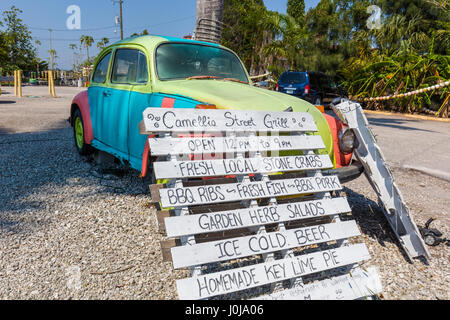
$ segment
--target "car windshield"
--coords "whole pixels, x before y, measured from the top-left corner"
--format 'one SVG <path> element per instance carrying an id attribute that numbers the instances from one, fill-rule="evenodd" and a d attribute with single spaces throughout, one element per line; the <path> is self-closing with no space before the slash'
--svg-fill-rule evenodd
<path id="1" fill-rule="evenodd" d="M 291 73 L 284 73 L 280 78 L 280 82 L 285 83 L 298 84 L 305 83 L 306 81 L 306 77 L 304 73 L 295 73 L 289 72 Z"/>
<path id="2" fill-rule="evenodd" d="M 167 43 L 159 46 L 156 52 L 156 65 L 158 77 L 162 80 L 189 79 L 218 79 L 239 81 L 247 83 L 249 82 L 243 67 L 240 61 L 235 54 L 227 50 L 212 46 L 182 43 Z"/>

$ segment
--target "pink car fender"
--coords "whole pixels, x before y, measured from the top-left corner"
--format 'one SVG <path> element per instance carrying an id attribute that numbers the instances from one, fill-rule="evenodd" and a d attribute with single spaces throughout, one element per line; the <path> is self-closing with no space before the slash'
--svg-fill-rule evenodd
<path id="1" fill-rule="evenodd" d="M 94 137 L 93 134 L 93 130 L 91 118 L 90 114 L 90 110 L 88 98 L 87 91 L 83 91 L 75 96 L 72 102 L 70 116 L 71 114 L 70 122 L 73 127 L 73 115 L 77 107 L 80 111 L 83 119 L 84 125 L 84 139 L 86 144 L 91 144 Z"/>

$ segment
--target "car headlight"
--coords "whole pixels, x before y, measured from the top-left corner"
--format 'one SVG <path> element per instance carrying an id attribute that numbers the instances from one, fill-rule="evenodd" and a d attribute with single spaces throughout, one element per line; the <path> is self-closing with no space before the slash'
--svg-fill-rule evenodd
<path id="1" fill-rule="evenodd" d="M 347 128 L 343 128 L 339 133 L 339 145 L 340 149 L 344 154 L 348 154 L 352 153 L 357 143 L 356 137 L 354 133 L 351 129 Z"/>

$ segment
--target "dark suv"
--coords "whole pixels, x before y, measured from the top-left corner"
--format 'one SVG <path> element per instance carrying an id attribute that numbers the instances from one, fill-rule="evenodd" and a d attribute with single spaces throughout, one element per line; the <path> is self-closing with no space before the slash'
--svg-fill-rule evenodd
<path id="1" fill-rule="evenodd" d="M 335 85 L 327 75 L 321 72 L 314 72 L 310 71 L 304 72 L 288 70 L 281 75 L 277 84 L 276 89 L 278 91 L 299 97 L 315 105 L 328 105 L 334 98 L 343 96 L 343 92 Z"/>

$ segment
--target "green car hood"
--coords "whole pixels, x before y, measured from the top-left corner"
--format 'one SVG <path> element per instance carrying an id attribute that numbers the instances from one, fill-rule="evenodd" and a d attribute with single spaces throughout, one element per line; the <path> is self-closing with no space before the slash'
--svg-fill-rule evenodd
<path id="1" fill-rule="evenodd" d="M 214 80 L 206 79 L 200 80 L 195 79 L 187 80 L 160 81 L 154 87 L 154 92 L 159 92 L 164 94 L 179 95 L 199 101 L 203 103 L 214 104 L 219 109 L 250 110 L 284 111 L 290 107 L 296 112 L 308 112 L 313 116 L 321 136 L 326 146 L 326 150 L 320 150 L 320 154 L 328 154 L 335 164 L 332 135 L 327 120 L 319 110 L 311 104 L 303 100 L 283 93 L 255 87 L 250 85 L 228 81 Z"/>

